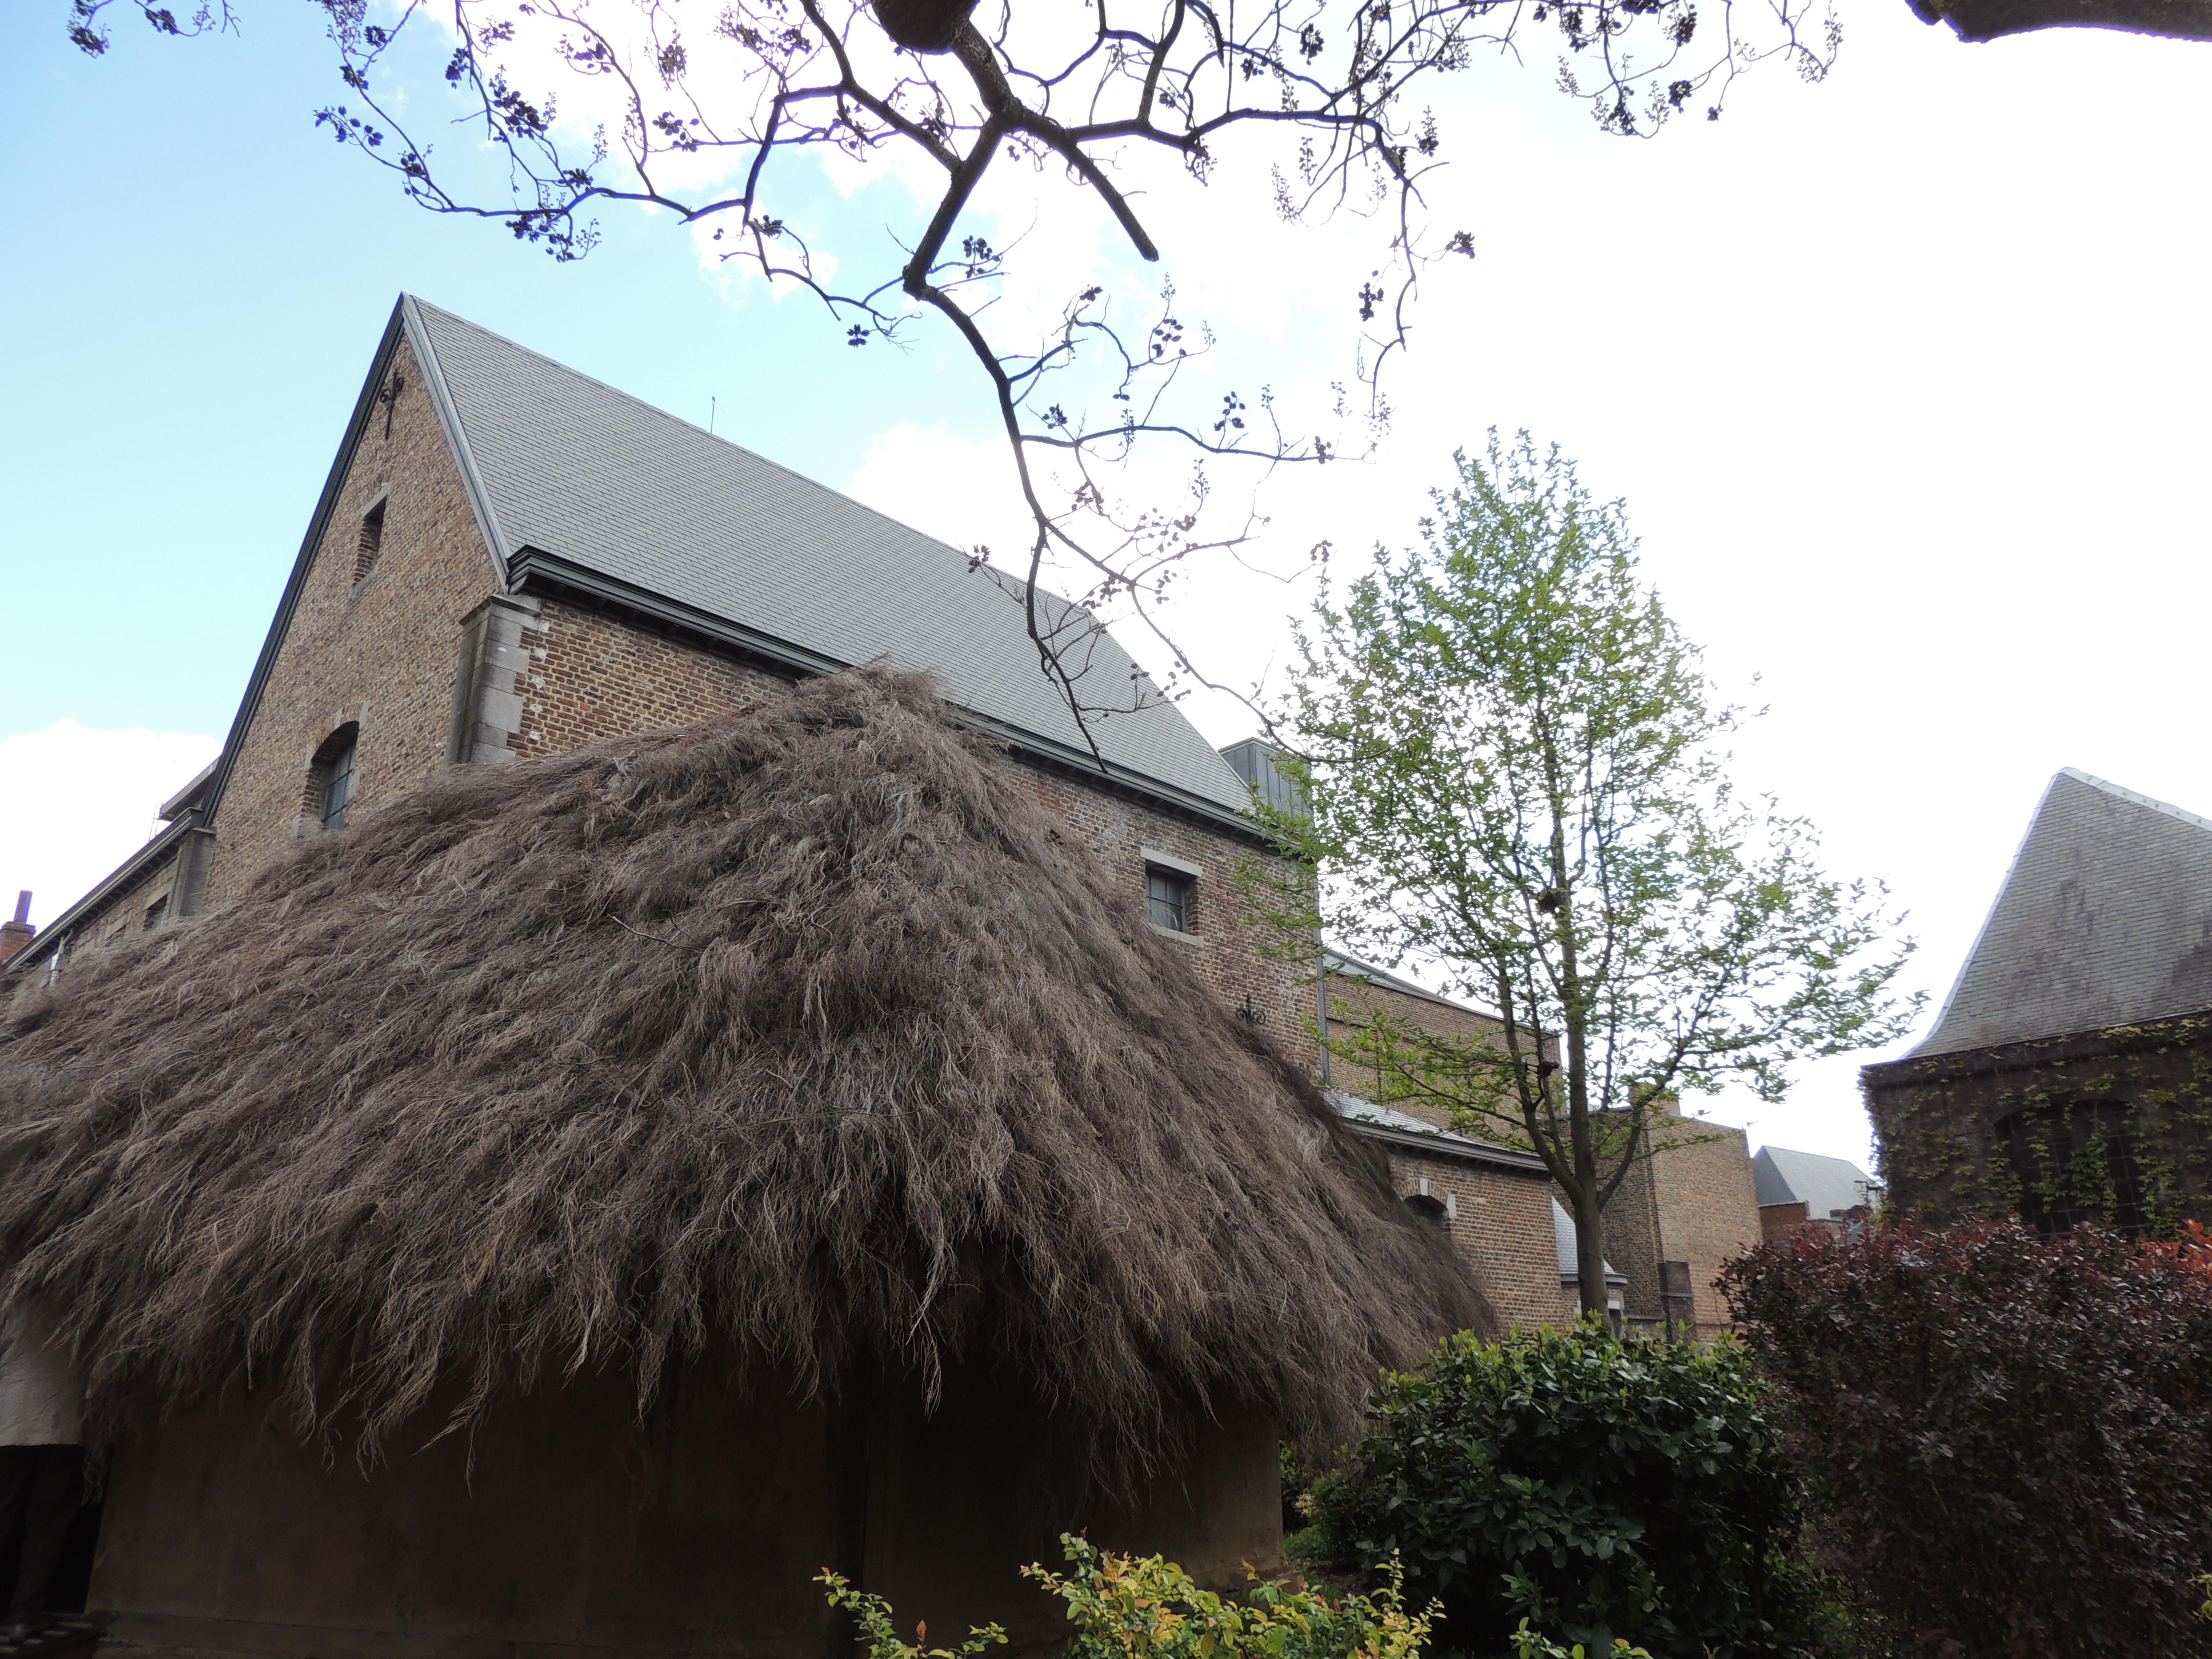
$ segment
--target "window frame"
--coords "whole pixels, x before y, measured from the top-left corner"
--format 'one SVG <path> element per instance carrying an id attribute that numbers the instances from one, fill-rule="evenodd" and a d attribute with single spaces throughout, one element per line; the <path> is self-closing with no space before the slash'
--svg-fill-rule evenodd
<path id="1" fill-rule="evenodd" d="M 350 722 L 339 727 L 319 747 L 313 763 L 315 817 L 319 830 L 328 832 L 343 830 L 358 788 L 358 745 L 360 732 L 358 722 Z"/>
<path id="2" fill-rule="evenodd" d="M 1187 872 L 1173 869 L 1148 860 L 1145 867 L 1148 917 L 1154 927 L 1170 933 L 1195 937 L 1192 915 L 1197 879 Z"/>

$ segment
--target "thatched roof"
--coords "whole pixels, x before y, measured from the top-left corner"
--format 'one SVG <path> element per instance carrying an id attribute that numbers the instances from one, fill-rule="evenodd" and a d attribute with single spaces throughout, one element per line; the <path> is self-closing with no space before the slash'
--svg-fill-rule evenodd
<path id="1" fill-rule="evenodd" d="M 1407 1219 L 1376 1163 L 1264 1036 L 1224 1011 L 1090 854 L 1069 843 L 1004 759 L 945 720 L 926 681 L 866 672 L 816 682 L 742 717 L 507 769 L 453 773 L 270 868 L 240 902 L 134 945 L 0 1025 L 0 1299 L 29 1295 L 61 1310 L 109 1415 L 240 1386 L 279 1389 L 307 1427 L 378 1441 L 433 1400 L 469 1422 L 501 1391 L 611 1364 L 634 1371 L 642 1406 L 669 1365 L 713 1351 L 807 1387 L 833 1387 L 858 1364 L 931 1383 L 948 1352 L 994 1357 L 1114 1439 L 1152 1444 L 1182 1402 L 1241 1397 L 1312 1431 L 1346 1427 L 1378 1363 L 1407 1363 L 1441 1330 L 1487 1317 L 1442 1237 Z"/>

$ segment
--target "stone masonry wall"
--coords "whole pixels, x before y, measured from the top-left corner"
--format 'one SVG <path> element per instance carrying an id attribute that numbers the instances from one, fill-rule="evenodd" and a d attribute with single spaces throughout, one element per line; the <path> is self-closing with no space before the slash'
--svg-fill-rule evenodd
<path id="1" fill-rule="evenodd" d="M 2021 1183 L 2002 1144 L 2000 1124 L 2014 1113 L 2087 1105 L 2130 1108 L 2148 1223 L 2162 1236 L 2185 1219 L 2212 1221 L 2212 1016 L 2196 1016 L 1868 1066 L 1862 1076 L 1876 1133 L 1879 1165 L 1891 1208 L 1940 1221 L 1974 1214 L 2007 1215 L 2022 1207 Z"/>
<path id="2" fill-rule="evenodd" d="M 403 337 L 380 392 L 398 394 L 374 409 L 313 558 L 254 718 L 244 736 L 219 812 L 205 902 L 212 907 L 236 896 L 266 864 L 301 836 L 315 832 L 313 764 L 317 750 L 342 726 L 358 722 L 352 812 L 368 812 L 447 763 L 464 623 L 494 592 L 498 580 L 419 368 Z M 381 544 L 367 570 L 360 568 L 365 513 L 382 496 Z"/>
<path id="3" fill-rule="evenodd" d="M 1454 1157 L 1426 1154 L 1393 1145 L 1385 1150 L 1398 1193 L 1424 1212 L 1447 1232 L 1455 1248 L 1469 1261 L 1504 1328 L 1571 1325 L 1579 1314 L 1575 1288 L 1559 1280 L 1550 1182 L 1539 1175 L 1521 1174 Z"/>

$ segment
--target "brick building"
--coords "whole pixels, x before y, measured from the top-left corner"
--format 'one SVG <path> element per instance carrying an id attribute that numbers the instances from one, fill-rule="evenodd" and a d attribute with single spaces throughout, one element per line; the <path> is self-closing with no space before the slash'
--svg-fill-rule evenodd
<path id="1" fill-rule="evenodd" d="M 1869 1218 L 1881 1193 L 1881 1186 L 1849 1160 L 1771 1146 L 1763 1148 L 1752 1158 L 1762 1238 L 1767 1243 L 1778 1243 L 1808 1228 L 1839 1232 Z"/>
<path id="2" fill-rule="evenodd" d="M 1650 1132 L 1653 1154 L 1633 1165 L 1605 1210 L 1607 1258 L 1627 1279 L 1625 1302 L 1628 1329 L 1644 1335 L 1710 1339 L 1733 1326 L 1716 1280 L 1726 1261 L 1761 1242 L 1759 1215 L 1746 1133 L 1741 1129 L 1670 1114 L 1655 1121 Z"/>
<path id="3" fill-rule="evenodd" d="M 1248 782 L 1156 691 L 1106 631 L 1053 600 L 1087 701 L 1120 709 L 1091 723 L 1104 765 L 1036 663 L 1018 582 L 784 469 L 412 297 L 404 297 L 386 327 L 219 759 L 161 807 L 162 831 L 37 936 L 11 931 L 7 978 L 19 992 L 67 970 L 70 959 L 232 899 L 301 840 L 343 829 L 453 764 L 500 765 L 738 710 L 806 677 L 879 659 L 930 672 L 963 720 L 1004 741 L 1036 794 L 1138 894 L 1223 1002 L 1318 1073 L 1316 972 L 1266 953 L 1231 875 L 1242 860 L 1273 855 L 1249 814 Z M 1536 1324 L 1573 1316 L 1548 1180 L 1538 1159 L 1409 1118 L 1376 1117 L 1352 1089 L 1333 1097 L 1389 1158 L 1407 1201 L 1451 1233 L 1508 1320 Z M 1392 976 L 1338 959 L 1330 975 L 1336 1025 L 1385 1004 L 1474 1030 L 1486 1017 Z"/>
<path id="4" fill-rule="evenodd" d="M 2206 1218 L 2212 1183 L 2212 821 L 2069 768 L 2052 778 L 1984 926 L 1929 1035 L 1903 1059 L 1864 1067 L 1862 1076 L 1892 1205 L 1932 1216 L 2016 1212 L 2046 1228 L 2094 1217 L 2134 1231 L 2168 1231 L 2185 1218 Z"/>
<path id="5" fill-rule="evenodd" d="M 1759 1211 L 1746 1136 L 1741 1129 L 1669 1115 L 1654 1135 L 1657 1152 L 1632 1169 L 1607 1206 L 1605 1226 L 1609 1304 L 1626 1330 L 1645 1335 L 1711 1338 L 1731 1323 L 1714 1281 L 1728 1259 L 1761 1241 Z M 1436 1195 L 1450 1202 L 1450 1213 L 1437 1212 L 1476 1260 L 1526 1260 L 1513 1279 L 1528 1291 L 1502 1315 L 1523 1324 L 1557 1324 L 1578 1316 L 1574 1224 L 1557 1197 L 1540 1158 L 1522 1149 L 1489 1146 L 1453 1133 L 1442 1107 L 1394 1091 L 1388 1078 L 1338 1054 L 1328 1062 L 1341 1106 L 1356 1127 L 1383 1141 L 1402 1194 L 1417 1205 Z M 1443 1036 L 1502 1042 L 1502 1024 L 1495 1016 L 1333 950 L 1325 955 L 1327 1024 L 1333 1040 L 1353 1038 L 1378 1016 Z M 1547 1206 L 1560 1283 L 1556 1298 L 1542 1295 L 1536 1261 Z M 1518 1189 L 1520 1182 L 1542 1185 L 1542 1199 Z"/>

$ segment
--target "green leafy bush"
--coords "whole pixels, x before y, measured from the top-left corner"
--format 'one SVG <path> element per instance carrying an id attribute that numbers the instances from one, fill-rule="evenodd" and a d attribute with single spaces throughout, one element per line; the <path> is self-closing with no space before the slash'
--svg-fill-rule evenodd
<path id="1" fill-rule="evenodd" d="M 1591 1322 L 1568 1333 L 1522 1333 L 1494 1345 L 1465 1334 L 1445 1341 L 1420 1373 L 1391 1376 L 1370 1402 L 1370 1432 L 1316 1489 L 1319 1530 L 1334 1553 L 1371 1568 L 1400 1556 L 1410 1594 L 1441 1599 L 1454 1646 L 1486 1654 L 1505 1649 L 1520 1619 L 1600 1651 L 1632 1638 L 1665 1659 L 1751 1659 L 1799 1650 L 1812 1616 L 1811 1585 L 1793 1555 L 1800 1506 L 1796 1477 L 1778 1453 L 1748 1355 L 1726 1342 L 1708 1347 L 1619 1340 Z"/>
<path id="2" fill-rule="evenodd" d="M 1741 1257 L 1723 1276 L 1746 1340 L 1777 1386 L 1776 1412 L 1816 1497 L 1813 1540 L 1820 1558 L 1916 1650 L 1947 1659 L 2212 1656 L 2212 1629 L 2197 1614 L 2212 1557 L 2212 1241 L 2191 1226 L 2181 1243 L 2141 1245 L 2089 1226 L 2051 1237 L 2008 1220 L 1936 1229 L 1905 1222 L 1834 1242 L 1802 1237 Z"/>
<path id="3" fill-rule="evenodd" d="M 1418 1659 L 1432 1627 L 1434 1609 L 1407 1613 L 1398 1574 L 1391 1571 L 1376 1592 L 1334 1596 L 1304 1587 L 1257 1580 L 1241 1601 L 1204 1589 L 1178 1567 L 1158 1556 L 1135 1558 L 1101 1550 L 1077 1535 L 1060 1538 L 1069 1569 L 1063 1574 L 1032 1564 L 1023 1573 L 1062 1600 L 1073 1630 L 1066 1659 Z M 879 1595 L 855 1589 L 836 1573 L 820 1574 L 830 1606 L 854 1613 L 870 1659 L 975 1659 L 1006 1638 L 997 1625 L 978 1627 L 955 1650 L 927 1648 L 927 1626 L 918 1626 L 911 1644 L 899 1638 L 891 1608 Z M 1552 1659 L 1540 1645 L 1524 1650 L 1530 1659 Z"/>

